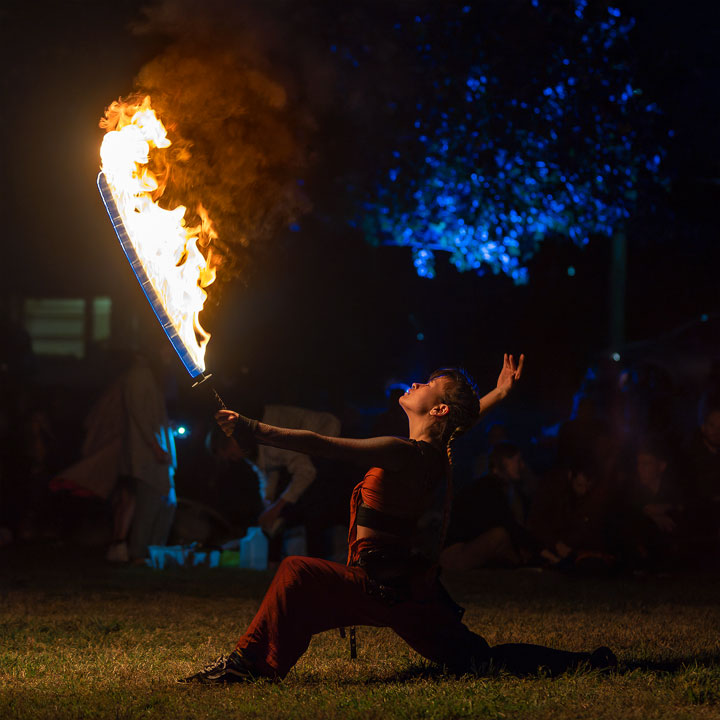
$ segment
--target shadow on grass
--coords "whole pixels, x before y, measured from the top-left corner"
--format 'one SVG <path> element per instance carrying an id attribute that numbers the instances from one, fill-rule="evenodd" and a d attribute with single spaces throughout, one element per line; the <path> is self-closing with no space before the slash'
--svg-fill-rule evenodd
<path id="1" fill-rule="evenodd" d="M 367 685 L 385 685 L 391 683 L 413 683 L 419 681 L 451 681 L 485 679 L 498 679 L 504 677 L 514 677 L 548 679 L 559 676 L 552 676 L 544 667 L 533 673 L 513 673 L 504 668 L 491 670 L 477 673 L 469 672 L 463 674 L 450 672 L 441 666 L 426 664 L 420 662 L 405 669 L 391 674 L 371 674 L 372 670 L 368 668 L 368 674 L 338 679 L 334 678 L 333 682 L 342 686 Z M 321 685 L 326 683 L 327 679 L 319 675 L 303 679 L 303 684 L 311 685 L 316 684 Z M 578 672 L 578 668 L 569 672 L 573 673 Z M 598 672 L 588 668 L 587 672 Z"/>
<path id="2" fill-rule="evenodd" d="M 348 678 L 340 681 L 340 685 L 375 685 L 391 683 L 408 683 L 424 680 L 458 680 L 464 678 L 472 679 L 481 678 L 489 679 L 507 677 L 550 679 L 579 673 L 598 674 L 608 677 L 615 675 L 626 675 L 635 671 L 663 674 L 674 674 L 693 667 L 720 668 L 720 651 L 676 658 L 672 660 L 656 661 L 651 660 L 643 661 L 630 660 L 626 662 L 621 662 L 617 668 L 597 670 L 585 665 L 570 669 L 564 673 L 552 675 L 544 668 L 540 668 L 534 673 L 511 672 L 506 668 L 491 669 L 483 673 L 467 673 L 463 675 L 449 672 L 440 666 L 420 662 L 390 675 L 365 676 L 361 678 Z M 318 685 L 323 682 L 323 678 L 317 678 Z M 314 679 L 309 681 L 312 685 Z"/>
<path id="3" fill-rule="evenodd" d="M 720 668 L 720 652 L 714 652 L 710 653 L 703 653 L 695 655 L 690 655 L 672 659 L 656 661 L 652 660 L 631 660 L 621 664 L 619 671 L 621 673 L 626 673 L 638 670 L 657 673 L 674 673 L 682 670 L 688 667 L 713 667 Z"/>

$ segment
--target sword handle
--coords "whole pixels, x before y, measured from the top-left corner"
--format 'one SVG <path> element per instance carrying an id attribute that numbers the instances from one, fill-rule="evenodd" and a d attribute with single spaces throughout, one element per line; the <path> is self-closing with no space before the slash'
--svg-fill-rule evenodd
<path id="1" fill-rule="evenodd" d="M 227 407 L 222 399 L 217 392 L 214 387 L 211 387 L 212 392 L 214 396 L 214 397 L 218 404 L 220 409 L 225 410 L 227 409 Z"/>
<path id="2" fill-rule="evenodd" d="M 209 385 L 209 387 L 220 409 L 225 410 L 228 408 L 213 386 Z M 192 388 L 202 384 L 208 380 L 213 375 L 210 373 L 203 373 L 196 377 L 196 381 L 192 384 Z"/>

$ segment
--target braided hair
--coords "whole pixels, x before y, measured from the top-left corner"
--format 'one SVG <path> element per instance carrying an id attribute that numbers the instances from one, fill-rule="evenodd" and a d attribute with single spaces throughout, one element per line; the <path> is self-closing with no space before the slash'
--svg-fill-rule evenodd
<path id="1" fill-rule="evenodd" d="M 466 370 L 459 368 L 441 368 L 431 373 L 430 380 L 442 377 L 447 378 L 450 382 L 445 383 L 445 391 L 442 398 L 442 402 L 448 405 L 449 410 L 446 417 L 446 423 L 441 438 L 445 444 L 449 464 L 453 465 L 452 446 L 454 441 L 466 432 L 477 422 L 480 413 L 479 394 L 477 386 Z"/>
<path id="2" fill-rule="evenodd" d="M 480 399 L 477 385 L 468 373 L 463 368 L 441 368 L 431 373 L 430 380 L 443 377 L 450 380 L 445 385 L 445 390 L 441 399 L 449 408 L 446 418 L 446 422 L 440 440 L 445 443 L 448 462 L 447 483 L 442 528 L 440 538 L 440 549 L 442 549 L 449 524 L 450 509 L 452 500 L 452 484 L 453 444 L 455 440 L 469 430 L 478 421 L 480 414 Z"/>

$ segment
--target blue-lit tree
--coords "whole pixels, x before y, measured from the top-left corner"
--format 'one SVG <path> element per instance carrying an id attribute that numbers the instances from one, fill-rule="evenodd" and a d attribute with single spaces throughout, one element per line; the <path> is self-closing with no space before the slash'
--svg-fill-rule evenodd
<path id="1" fill-rule="evenodd" d="M 555 234 L 583 246 L 594 236 L 614 236 L 638 206 L 638 194 L 654 184 L 665 184 L 660 169 L 664 152 L 657 141 L 657 107 L 634 85 L 629 36 L 634 21 L 606 2 L 525 0 L 513 3 L 486 3 L 482 6 L 443 5 L 394 26 L 395 42 L 412 46 L 420 72 L 416 74 L 417 91 L 411 113 L 392 110 L 387 120 L 396 124 L 396 142 L 364 206 L 361 224 L 371 243 L 410 247 L 418 274 L 433 278 L 435 253 L 448 252 L 451 263 L 460 271 L 507 273 L 517 284 L 528 281 L 527 262 L 543 239 Z"/>

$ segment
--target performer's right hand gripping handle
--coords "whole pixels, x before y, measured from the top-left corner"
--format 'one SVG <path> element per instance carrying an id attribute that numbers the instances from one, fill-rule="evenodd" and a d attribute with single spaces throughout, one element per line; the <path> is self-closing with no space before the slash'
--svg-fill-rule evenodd
<path id="1" fill-rule="evenodd" d="M 241 415 L 239 413 L 225 409 L 217 412 L 215 416 L 216 420 L 223 431 L 229 437 L 233 437 L 242 449 L 246 449 L 252 446 L 255 442 L 255 432 L 258 425 L 258 421 Z"/>

